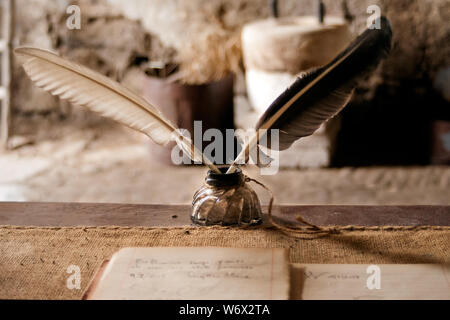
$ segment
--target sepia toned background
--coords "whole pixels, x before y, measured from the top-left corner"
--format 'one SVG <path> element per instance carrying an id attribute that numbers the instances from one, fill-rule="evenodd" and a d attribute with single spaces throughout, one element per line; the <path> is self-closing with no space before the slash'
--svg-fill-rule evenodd
<path id="1" fill-rule="evenodd" d="M 356 35 L 366 28 L 368 5 L 377 4 L 391 22 L 394 34 L 393 48 L 389 57 L 368 80 L 357 89 L 354 99 L 342 113 L 335 139 L 322 147 L 318 137 L 319 151 L 302 150 L 310 155 L 307 164 L 294 162 L 276 175 L 259 177 L 257 168 L 247 167 L 248 174 L 259 178 L 273 190 L 278 203 L 313 204 L 450 204 L 450 113 L 449 109 L 450 45 L 450 3 L 445 0 L 407 0 L 385 1 L 347 0 L 348 14 L 354 16 L 350 29 Z M 14 46 L 29 45 L 49 49 L 100 72 L 145 95 L 148 73 L 143 64 L 153 61 L 178 64 L 183 73 L 182 82 L 197 85 L 219 81 L 230 72 L 234 74 L 232 113 L 236 127 L 247 128 L 253 126 L 256 115 L 247 97 L 241 53 L 240 32 L 245 23 L 270 16 L 268 0 L 189 0 L 184 1 L 166 0 L 139 1 L 99 0 L 60 1 L 40 0 L 15 0 Z M 154 159 L 155 149 L 151 142 L 145 137 L 51 96 L 33 85 L 16 63 L 13 67 L 11 134 L 9 149 L 0 152 L 0 201 L 62 201 L 152 203 L 189 203 L 195 190 L 202 184 L 207 169 L 200 167 L 175 167 Z M 315 15 L 316 1 L 279 0 L 279 16 Z M 68 15 L 65 10 L 72 3 L 81 7 L 81 30 L 69 30 L 66 25 Z M 327 0 L 327 14 L 344 16 L 342 1 Z M 264 203 L 267 199 L 262 190 L 258 190 Z M 330 156 L 329 161 L 323 162 L 323 153 Z"/>

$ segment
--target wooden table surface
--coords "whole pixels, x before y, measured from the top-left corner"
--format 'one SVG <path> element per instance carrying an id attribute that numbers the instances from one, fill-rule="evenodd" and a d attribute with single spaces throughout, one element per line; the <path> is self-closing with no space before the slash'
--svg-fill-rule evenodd
<path id="1" fill-rule="evenodd" d="M 0 202 L 0 225 L 37 226 L 103 226 L 107 225 L 124 226 L 142 226 L 153 227 L 184 226 L 191 225 L 189 214 L 190 205 L 111 204 L 107 203 L 57 203 L 35 202 Z M 442 226 L 450 226 L 450 206 L 355 206 L 281 205 L 274 207 L 273 213 L 277 218 L 289 223 L 294 223 L 296 215 L 300 214 L 311 223 L 324 226 L 329 225 L 345 225 L 378 226 L 392 225 L 401 226 L 429 225 Z M 262 212 L 266 212 L 265 206 Z"/>

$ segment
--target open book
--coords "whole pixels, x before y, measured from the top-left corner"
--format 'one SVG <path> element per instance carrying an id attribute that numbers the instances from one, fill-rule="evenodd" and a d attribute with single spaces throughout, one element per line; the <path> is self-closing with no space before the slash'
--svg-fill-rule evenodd
<path id="1" fill-rule="evenodd" d="M 129 248 L 121 249 L 113 255 L 112 259 L 104 263 L 86 291 L 84 299 L 191 299 L 196 300 L 219 299 L 249 299 L 253 300 L 274 299 L 384 299 L 450 299 L 450 265 L 428 264 L 381 264 L 377 265 L 359 264 L 289 264 L 287 249 L 196 247 L 155 247 L 153 248 Z"/>
<path id="2" fill-rule="evenodd" d="M 291 264 L 291 299 L 318 300 L 329 299 L 352 300 L 450 300 L 450 265 L 429 264 L 323 264 Z"/>
<path id="3" fill-rule="evenodd" d="M 203 247 L 154 247 L 150 248 L 124 248 L 115 253 L 110 261 L 104 263 L 84 295 L 84 299 L 221 299 L 225 300 L 230 299 L 289 299 L 289 274 L 288 251 L 284 249 L 238 248 Z"/>

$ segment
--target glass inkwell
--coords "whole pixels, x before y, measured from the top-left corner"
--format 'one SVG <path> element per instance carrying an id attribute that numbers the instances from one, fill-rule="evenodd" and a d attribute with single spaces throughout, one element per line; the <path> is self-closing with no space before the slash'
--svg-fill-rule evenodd
<path id="1" fill-rule="evenodd" d="M 262 223 L 262 215 L 260 202 L 254 190 L 249 186 L 241 169 L 229 174 L 225 174 L 229 166 L 219 167 L 222 174 L 209 170 L 205 179 L 205 184 L 194 194 L 191 211 L 191 219 L 195 224 L 207 226 L 212 225 L 232 225 L 243 226 L 256 225 Z"/>

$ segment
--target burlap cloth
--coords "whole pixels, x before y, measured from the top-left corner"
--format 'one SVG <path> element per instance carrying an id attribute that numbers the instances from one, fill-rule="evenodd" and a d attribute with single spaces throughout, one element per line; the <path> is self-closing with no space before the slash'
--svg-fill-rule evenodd
<path id="1" fill-rule="evenodd" d="M 101 263 L 121 247 L 136 246 L 213 246 L 236 247 L 280 247 L 289 248 L 291 262 L 304 263 L 352 263 L 371 264 L 394 263 L 450 263 L 450 227 L 346 227 L 340 228 L 340 233 L 312 239 L 301 239 L 290 237 L 271 228 L 241 229 L 218 227 L 153 228 L 95 227 L 79 227 L 55 228 L 0 226 L 0 298 L 51 299 L 80 299 L 85 289 Z M 66 283 L 68 276 L 67 268 L 71 265 L 77 265 L 81 270 L 81 289 L 68 290 Z"/>

